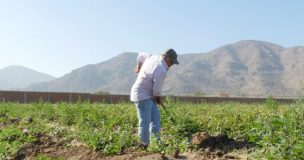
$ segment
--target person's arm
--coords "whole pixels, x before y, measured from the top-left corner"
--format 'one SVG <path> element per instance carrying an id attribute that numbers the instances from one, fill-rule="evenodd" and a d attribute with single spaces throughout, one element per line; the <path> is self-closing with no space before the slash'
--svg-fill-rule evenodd
<path id="1" fill-rule="evenodd" d="M 148 53 L 142 52 L 140 52 L 137 57 L 137 61 L 136 66 L 134 70 L 135 73 L 139 73 L 142 66 L 146 59 L 150 58 L 150 57 L 153 55 Z"/>
<path id="2" fill-rule="evenodd" d="M 136 61 L 136 66 L 134 70 L 135 73 L 139 73 L 140 70 L 142 66 L 144 59 L 144 53 L 138 53 L 138 55 Z"/>
<path id="3" fill-rule="evenodd" d="M 140 69 L 141 69 L 142 63 L 138 61 L 137 62 L 136 66 L 134 70 L 135 73 L 139 73 Z"/>
<path id="4" fill-rule="evenodd" d="M 154 77 L 153 92 L 153 96 L 154 96 L 157 103 L 158 104 L 163 106 L 163 101 L 161 97 L 161 92 L 162 88 L 166 75 L 167 74 L 161 71 L 162 70 L 158 70 L 154 73 Z"/>

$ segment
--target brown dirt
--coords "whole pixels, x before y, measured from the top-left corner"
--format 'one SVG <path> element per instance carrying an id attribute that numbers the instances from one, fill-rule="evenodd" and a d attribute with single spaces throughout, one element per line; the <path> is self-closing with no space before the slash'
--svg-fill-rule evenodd
<path id="1" fill-rule="evenodd" d="M 7 121 L 3 122 L 0 123 L 0 129 L 10 125 L 18 125 L 21 120 L 20 118 L 12 118 Z M 6 117 L 6 115 L 0 115 L 0 117 Z"/>
<path id="2" fill-rule="evenodd" d="M 81 159 L 85 160 L 94 159 L 98 159 L 102 155 L 83 145 L 75 140 L 71 141 L 69 147 L 68 146 L 67 148 L 68 144 L 56 137 L 51 136 L 42 134 L 38 134 L 36 135 L 37 141 L 31 144 L 25 144 L 22 146 L 14 157 L 14 159 L 21 160 L 25 159 L 30 160 L 34 160 L 40 154 L 42 154 L 51 157 L 61 157 L 65 159 Z"/>
<path id="3" fill-rule="evenodd" d="M 248 151 L 254 148 L 254 144 L 251 144 L 242 140 L 240 140 L 236 141 L 230 138 L 228 138 L 228 135 L 222 134 L 220 134 L 216 136 L 212 136 L 210 135 L 206 132 L 200 132 L 195 134 L 192 137 L 192 144 L 197 145 L 199 149 L 195 154 L 190 153 L 184 153 L 189 156 L 187 157 L 191 159 L 190 157 L 194 156 L 193 159 L 201 159 L 200 156 L 203 159 L 247 159 L 247 157 L 243 155 L 234 155 L 230 153 L 236 150 L 246 150 Z"/>
<path id="4" fill-rule="evenodd" d="M 83 143 L 75 139 L 70 142 L 65 142 L 56 137 L 43 134 L 36 135 L 37 141 L 31 144 L 24 144 L 13 157 L 13 159 L 18 160 L 32 160 L 36 159 L 38 155 L 44 155 L 50 157 L 54 157 L 67 159 L 72 160 L 89 160 L 96 159 L 115 160 L 126 159 L 130 160 L 137 159 L 162 159 L 160 154 L 154 153 L 141 152 L 137 152 L 132 149 L 127 153 L 122 155 L 110 156 L 105 156 L 100 153 L 93 150 L 88 147 Z"/>
<path id="5" fill-rule="evenodd" d="M 222 152 L 225 153 L 229 152 L 233 150 L 245 149 L 249 149 L 255 146 L 253 145 L 255 144 L 251 144 L 242 140 L 240 140 L 236 141 L 230 138 L 228 138 L 228 135 L 222 134 L 220 134 L 216 136 L 211 136 L 206 132 L 201 132 L 194 134 L 192 137 L 192 143 L 198 145 L 200 149 L 201 148 L 202 148 L 206 150 L 215 151 L 217 150 Z"/>
<path id="6" fill-rule="evenodd" d="M 253 146 L 244 142 L 240 142 L 229 139 L 227 135 L 211 136 L 204 132 L 194 134 L 192 139 L 192 143 L 198 146 L 199 150 L 179 154 L 175 155 L 164 156 L 159 153 L 150 153 L 142 151 L 138 151 L 133 148 L 127 149 L 123 155 L 108 156 L 102 155 L 102 154 L 91 149 L 83 143 L 75 139 L 69 142 L 65 142 L 56 137 L 42 134 L 36 135 L 37 141 L 31 144 L 26 144 L 21 147 L 17 153 L 13 158 L 19 160 L 27 159 L 28 160 L 32 160 L 36 159 L 38 155 L 44 155 L 50 157 L 60 157 L 65 159 L 74 160 L 78 159 L 85 160 L 97 159 L 112 160 L 144 160 L 149 159 L 154 160 L 177 159 L 199 160 L 214 159 L 228 160 L 229 159 L 247 159 L 246 156 L 239 155 L 235 155 L 231 154 L 231 151 L 241 149 L 249 149 Z"/>

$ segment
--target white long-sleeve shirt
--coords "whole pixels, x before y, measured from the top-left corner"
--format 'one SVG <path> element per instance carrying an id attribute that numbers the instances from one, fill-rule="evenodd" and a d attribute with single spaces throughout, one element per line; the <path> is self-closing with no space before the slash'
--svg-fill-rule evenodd
<path id="1" fill-rule="evenodd" d="M 150 58 L 152 55 L 152 54 L 144 52 L 140 52 L 137 57 L 137 63 L 138 61 L 141 65 L 142 64 L 144 63 L 146 59 Z"/>
<path id="2" fill-rule="evenodd" d="M 135 82 L 132 87 L 131 91 L 130 100 L 134 102 L 142 101 L 143 100 L 152 98 L 157 96 L 161 96 L 161 92 L 164 81 L 167 73 L 168 67 L 164 60 L 162 56 L 159 56 L 153 55 L 145 61 L 142 67 Z"/>

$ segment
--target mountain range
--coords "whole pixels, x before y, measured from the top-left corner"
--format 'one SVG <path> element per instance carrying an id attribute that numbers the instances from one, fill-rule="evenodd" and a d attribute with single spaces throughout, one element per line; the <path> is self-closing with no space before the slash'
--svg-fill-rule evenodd
<path id="1" fill-rule="evenodd" d="M 285 97 L 292 96 L 297 96 L 302 89 L 303 91 L 304 69 L 304 46 L 299 46 L 286 48 L 282 46 L 263 41 L 247 40 L 225 45 L 206 53 L 196 53 L 180 54 L 178 57 L 180 65 L 174 65 L 169 71 L 163 89 L 164 94 L 185 95 L 194 95 L 217 96 L 221 95 L 230 96 L 244 96 L 251 97 L 272 95 Z M 100 91 L 109 92 L 113 94 L 129 94 L 131 87 L 135 80 L 137 75 L 133 72 L 135 66 L 137 53 L 125 52 L 109 60 L 96 64 L 87 65 L 83 67 L 76 69 L 62 77 L 46 82 L 33 84 L 26 88 L 26 90 L 39 91 L 87 92 L 93 92 Z"/>
<path id="2" fill-rule="evenodd" d="M 12 65 L 14 66 L 10 66 L 0 69 L 0 89 L 5 90 L 21 90 L 26 87 L 33 83 L 44 82 L 49 81 L 55 79 L 55 77 L 36 71 L 22 66 Z"/>

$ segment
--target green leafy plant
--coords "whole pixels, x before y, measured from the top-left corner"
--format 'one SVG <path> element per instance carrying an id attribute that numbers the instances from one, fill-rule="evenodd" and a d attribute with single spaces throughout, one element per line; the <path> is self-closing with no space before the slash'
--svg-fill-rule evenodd
<path id="1" fill-rule="evenodd" d="M 173 99 L 167 99 L 166 104 L 166 110 L 160 108 L 161 120 L 160 142 L 152 138 L 151 144 L 148 150 L 151 152 L 159 152 L 165 154 L 171 154 L 177 151 L 183 152 L 193 148 L 191 141 L 191 137 L 195 132 L 205 131 L 212 135 L 223 133 L 234 139 L 242 139 L 256 144 L 255 150 L 248 154 L 250 158 L 257 159 L 303 159 L 304 155 L 304 134 L 303 130 L 304 126 L 304 103 L 300 101 L 287 105 L 283 105 L 278 103 L 270 96 L 264 104 L 242 104 L 229 102 L 213 104 L 202 103 L 198 104 L 183 103 Z M 74 104 L 68 103 L 56 103 L 54 104 L 42 102 L 29 104 L 24 104 L 0 102 L 0 159 L 8 159 L 13 157 L 21 146 L 27 143 L 32 143 L 36 141 L 36 135 L 49 135 L 57 137 L 67 142 L 76 139 L 87 145 L 92 149 L 105 155 L 111 155 L 122 154 L 132 147 L 138 142 L 137 133 L 137 119 L 136 110 L 133 104 L 129 103 L 110 104 L 100 103 L 78 102 Z M 49 158 L 42 155 L 39 158 Z M 26 119 L 33 119 L 27 122 Z M 15 119 L 19 119 L 18 123 Z"/>

